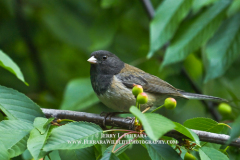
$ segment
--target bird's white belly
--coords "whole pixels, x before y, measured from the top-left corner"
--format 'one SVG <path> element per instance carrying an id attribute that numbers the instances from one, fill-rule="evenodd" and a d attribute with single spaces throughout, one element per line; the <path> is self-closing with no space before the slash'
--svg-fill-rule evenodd
<path id="1" fill-rule="evenodd" d="M 134 96 L 132 95 L 131 90 L 122 85 L 120 85 L 121 82 L 119 82 L 119 84 L 115 80 L 115 87 L 111 87 L 103 94 L 105 95 L 98 95 L 98 97 L 102 103 L 106 105 L 106 106 L 115 110 L 122 111 L 129 111 L 129 108 L 133 105 L 135 105 L 136 101 Z"/>
<path id="2" fill-rule="evenodd" d="M 136 104 L 136 100 L 130 89 L 125 87 L 120 80 L 116 79 L 118 78 L 114 76 L 113 79 L 111 86 L 103 95 L 98 95 L 98 97 L 102 103 L 106 105 L 108 107 L 118 111 L 124 111 L 128 112 L 130 107 Z M 164 99 L 163 98 L 158 96 L 156 100 L 156 98 L 157 97 L 150 93 L 148 93 L 146 92 L 148 96 L 148 102 L 147 104 L 141 105 L 141 110 L 143 110 L 148 107 L 151 107 L 155 105 L 161 105 Z"/>

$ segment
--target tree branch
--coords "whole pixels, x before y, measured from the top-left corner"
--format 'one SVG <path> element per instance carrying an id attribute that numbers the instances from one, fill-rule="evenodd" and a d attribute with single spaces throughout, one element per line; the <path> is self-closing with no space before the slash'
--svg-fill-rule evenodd
<path id="1" fill-rule="evenodd" d="M 150 0 L 142 0 L 142 3 L 148 14 L 148 16 L 151 20 L 154 17 L 155 11 Z M 201 100 L 202 104 L 208 109 L 212 116 L 214 120 L 219 121 L 220 119 L 220 115 L 219 117 L 218 111 L 217 113 L 213 105 L 211 104 L 213 103 L 208 103 L 205 101 Z M 182 67 L 181 72 L 185 77 L 188 81 L 191 86 L 196 93 L 201 94 L 202 94 L 202 93 L 197 86 L 192 80 L 184 68 L 183 69 Z M 165 50 L 167 49 L 169 42 L 162 48 Z"/>
<path id="2" fill-rule="evenodd" d="M 150 0 L 142 0 L 143 6 L 144 4 L 145 9 L 147 12 L 150 19 L 152 19 L 154 17 L 155 11 Z"/>
<path id="3" fill-rule="evenodd" d="M 105 117 L 98 114 L 89 113 L 72 111 L 65 110 L 47 109 L 42 108 L 43 113 L 44 113 L 47 118 L 53 117 L 56 119 L 69 119 L 77 121 L 85 121 L 94 123 L 99 125 L 102 126 L 104 118 Z M 203 141 L 207 142 L 220 144 L 224 145 L 230 137 L 230 136 L 223 134 L 219 134 L 202 131 L 192 129 L 192 131 L 198 135 L 200 140 Z M 106 120 L 105 124 L 108 126 L 117 127 L 119 127 L 123 129 L 135 130 L 134 121 L 134 119 L 128 118 L 114 117 L 110 117 L 112 118 L 107 117 Z M 184 135 L 176 131 L 177 130 L 173 130 L 169 132 L 164 135 L 171 137 L 172 137 L 176 139 L 184 138 L 184 139 L 188 138 Z M 228 145 L 238 147 L 240 148 L 240 138 L 239 138 Z"/>

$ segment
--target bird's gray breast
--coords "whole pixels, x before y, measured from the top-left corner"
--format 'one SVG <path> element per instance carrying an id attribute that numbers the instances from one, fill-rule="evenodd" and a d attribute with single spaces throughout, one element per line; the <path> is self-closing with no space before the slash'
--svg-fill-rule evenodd
<path id="1" fill-rule="evenodd" d="M 111 85 L 111 81 L 113 77 L 113 75 L 106 75 L 93 73 L 92 75 L 91 73 L 91 80 L 92 86 L 96 94 L 99 95 L 104 94 L 110 86 Z"/>
<path id="2" fill-rule="evenodd" d="M 120 80 L 115 76 L 113 76 L 112 82 L 111 84 L 104 94 L 97 95 L 101 102 L 105 104 L 106 106 L 115 110 L 122 111 L 129 111 L 129 109 L 133 104 L 134 106 L 136 102 L 135 98 L 130 89 L 125 87 L 126 86 L 122 84 L 121 80 Z"/>

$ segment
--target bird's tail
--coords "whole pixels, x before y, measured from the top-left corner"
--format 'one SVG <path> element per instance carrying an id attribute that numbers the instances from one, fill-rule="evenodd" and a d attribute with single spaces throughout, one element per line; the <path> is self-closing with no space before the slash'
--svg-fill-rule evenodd
<path id="1" fill-rule="evenodd" d="M 218 102 L 229 102 L 225 99 L 224 99 L 217 97 L 205 95 L 200 94 L 190 93 L 182 91 L 179 91 L 185 98 L 190 99 L 205 100 L 213 101 Z"/>

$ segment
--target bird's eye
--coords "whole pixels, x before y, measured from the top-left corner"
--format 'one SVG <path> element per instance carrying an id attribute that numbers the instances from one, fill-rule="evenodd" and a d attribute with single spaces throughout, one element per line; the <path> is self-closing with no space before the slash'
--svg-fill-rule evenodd
<path id="1" fill-rule="evenodd" d="M 107 59 L 107 56 L 103 56 L 102 59 L 105 60 Z"/>

